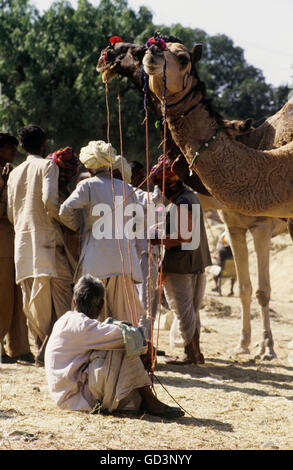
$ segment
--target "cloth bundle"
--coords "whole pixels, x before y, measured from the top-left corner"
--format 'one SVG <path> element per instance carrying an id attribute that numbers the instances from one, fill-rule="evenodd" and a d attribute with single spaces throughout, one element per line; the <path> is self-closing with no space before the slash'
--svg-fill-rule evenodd
<path id="1" fill-rule="evenodd" d="M 115 170 L 119 170 L 120 174 L 123 175 L 122 167 L 122 163 L 123 164 L 124 174 L 125 181 L 130 184 L 131 182 L 131 177 L 132 171 L 130 165 L 127 160 L 123 157 L 121 155 L 117 155 L 114 162 L 113 167 L 113 171 Z"/>

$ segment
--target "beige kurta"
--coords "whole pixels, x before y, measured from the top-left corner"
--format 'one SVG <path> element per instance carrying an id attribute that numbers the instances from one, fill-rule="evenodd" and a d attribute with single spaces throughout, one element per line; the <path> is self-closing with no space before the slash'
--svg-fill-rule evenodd
<path id="1" fill-rule="evenodd" d="M 25 316 L 23 312 L 20 287 L 15 284 L 14 249 L 14 232 L 13 227 L 7 217 L 6 209 L 7 207 L 7 186 L 2 174 L 3 168 L 0 164 L 0 342 L 6 335 L 7 343 L 7 353 L 12 357 L 28 353 L 30 350 L 28 338 L 28 331 Z"/>
<path id="2" fill-rule="evenodd" d="M 8 198 L 7 211 L 9 219 L 14 226 L 15 236 L 15 254 L 16 282 L 20 284 L 22 289 L 24 310 L 29 322 L 30 327 L 35 336 L 43 341 L 50 332 L 50 327 L 54 308 L 57 318 L 71 307 L 72 289 L 72 270 L 66 256 L 62 233 L 58 216 L 59 207 L 58 184 L 59 170 L 56 164 L 37 155 L 29 155 L 23 163 L 18 166 L 11 172 L 8 182 Z"/>
<path id="3" fill-rule="evenodd" d="M 119 406 L 120 402 L 129 396 L 137 388 L 150 385 L 150 380 L 138 356 L 129 358 L 126 357 L 122 331 L 119 326 L 91 319 L 82 313 L 69 311 L 56 322 L 46 348 L 45 357 L 45 367 L 47 380 L 50 392 L 55 402 L 60 408 L 72 410 L 85 410 L 90 411 L 97 401 L 104 402 L 104 407 L 111 411 Z"/>
<path id="4" fill-rule="evenodd" d="M 14 225 L 15 237 L 15 252 L 16 282 L 18 283 L 24 279 L 31 277 L 46 276 L 57 277 L 55 254 L 56 245 L 63 245 L 61 230 L 54 218 L 58 218 L 59 203 L 58 190 L 58 181 L 59 171 L 56 164 L 37 155 L 29 155 L 23 163 L 18 166 L 11 172 L 8 182 L 8 198 L 7 211 L 9 220 Z"/>

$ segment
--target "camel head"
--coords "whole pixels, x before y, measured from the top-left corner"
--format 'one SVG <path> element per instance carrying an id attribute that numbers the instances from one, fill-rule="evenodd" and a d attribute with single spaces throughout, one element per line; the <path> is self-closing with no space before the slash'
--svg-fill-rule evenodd
<path id="1" fill-rule="evenodd" d="M 202 44 L 196 44 L 193 48 L 191 54 L 188 50 L 182 43 L 176 42 L 170 42 L 166 41 L 166 47 L 162 48 L 159 44 L 151 44 L 146 51 L 143 58 L 143 64 L 145 72 L 149 75 L 149 86 L 151 91 L 162 101 L 164 89 L 164 79 L 166 79 L 166 97 L 172 100 L 172 96 L 177 94 L 183 92 L 194 84 L 194 65 L 200 60 L 202 53 Z"/>
<path id="2" fill-rule="evenodd" d="M 103 82 L 109 81 L 118 75 L 125 76 L 133 80 L 138 82 L 137 85 L 141 86 L 142 82 L 142 72 L 141 68 L 142 60 L 145 50 L 145 46 L 119 41 L 112 43 L 102 50 L 96 67 L 97 72 L 102 74 Z"/>

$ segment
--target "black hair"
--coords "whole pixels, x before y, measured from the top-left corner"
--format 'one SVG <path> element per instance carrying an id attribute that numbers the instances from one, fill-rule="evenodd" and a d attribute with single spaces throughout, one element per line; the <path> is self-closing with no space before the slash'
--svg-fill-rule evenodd
<path id="1" fill-rule="evenodd" d="M 45 132 L 42 128 L 38 126 L 33 124 L 28 125 L 23 127 L 18 130 L 18 135 L 21 144 L 25 150 L 30 153 L 34 153 L 38 154 L 41 152 L 42 146 L 46 138 Z"/>
<path id="2" fill-rule="evenodd" d="M 129 164 L 131 168 L 132 171 L 137 170 L 144 169 L 144 168 L 143 164 L 138 161 L 130 161 Z"/>
<path id="3" fill-rule="evenodd" d="M 0 133 L 0 148 L 2 147 L 7 143 L 18 146 L 18 142 L 17 138 L 12 135 L 8 133 Z"/>
<path id="4" fill-rule="evenodd" d="M 88 274 L 81 277 L 74 287 L 73 292 L 73 299 L 76 305 L 77 311 L 89 316 L 89 315 L 99 311 L 100 304 L 101 300 L 103 299 L 105 294 L 105 290 L 103 282 L 99 279 Z"/>

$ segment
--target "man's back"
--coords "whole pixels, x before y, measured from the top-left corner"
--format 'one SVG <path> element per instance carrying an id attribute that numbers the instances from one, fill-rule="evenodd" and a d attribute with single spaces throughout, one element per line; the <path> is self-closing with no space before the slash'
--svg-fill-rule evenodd
<path id="1" fill-rule="evenodd" d="M 123 202 L 123 182 L 117 179 L 113 180 L 115 200 L 115 212 L 113 199 L 112 182 L 109 174 L 104 173 L 80 182 L 69 198 L 60 207 L 60 217 L 62 222 L 72 230 L 77 230 L 80 222 L 78 210 L 83 209 L 83 243 L 79 263 L 78 275 L 89 273 L 97 277 L 104 278 L 122 274 L 123 270 L 128 275 L 132 272 L 133 279 L 141 282 L 141 271 L 136 251 L 134 239 L 129 240 L 129 250 L 123 218 L 124 207 Z M 125 189 L 127 202 L 136 202 L 131 197 L 134 189 L 125 182 Z M 131 257 L 132 270 L 130 266 L 129 253 Z M 117 223 L 115 223 L 114 214 L 115 213 Z M 99 262 L 97 262 L 97 252 L 99 257 Z M 121 252 L 124 265 L 122 266 Z"/>
<path id="2" fill-rule="evenodd" d="M 58 214 L 58 167 L 53 163 L 39 156 L 29 155 L 26 160 L 11 172 L 8 182 L 8 202 L 7 211 L 9 219 L 14 224 L 15 236 L 15 250 L 16 278 L 18 282 L 28 277 L 42 275 L 49 275 L 56 276 L 55 265 L 55 250 L 56 244 L 63 244 L 59 234 L 60 229 L 52 218 Z"/>

